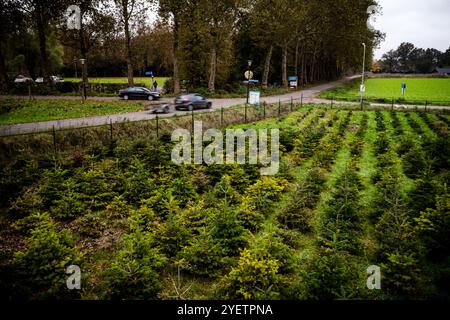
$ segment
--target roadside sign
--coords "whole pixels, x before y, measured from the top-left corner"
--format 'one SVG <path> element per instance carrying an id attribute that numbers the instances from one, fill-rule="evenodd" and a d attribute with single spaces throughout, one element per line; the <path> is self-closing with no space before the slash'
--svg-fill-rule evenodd
<path id="1" fill-rule="evenodd" d="M 254 105 L 258 105 L 260 102 L 260 91 L 250 91 L 249 94 L 249 104 Z"/>
<path id="2" fill-rule="evenodd" d="M 288 78 L 289 82 L 289 87 L 292 88 L 297 88 L 298 85 L 297 78 L 296 76 L 292 76 Z"/>
<path id="3" fill-rule="evenodd" d="M 365 85 L 361 84 L 360 87 L 360 92 L 365 92 Z"/>
<path id="4" fill-rule="evenodd" d="M 245 78 L 248 80 L 252 79 L 253 77 L 253 72 L 251 71 L 246 71 L 244 74 Z"/>
<path id="5" fill-rule="evenodd" d="M 404 96 L 405 95 L 405 91 L 407 86 L 406 87 L 406 83 L 402 83 L 402 95 Z"/>

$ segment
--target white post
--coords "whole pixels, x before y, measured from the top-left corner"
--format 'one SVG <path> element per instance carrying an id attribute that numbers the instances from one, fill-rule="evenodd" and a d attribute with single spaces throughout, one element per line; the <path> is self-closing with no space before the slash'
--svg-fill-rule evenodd
<path id="1" fill-rule="evenodd" d="M 364 49 L 363 52 L 363 58 L 362 75 L 362 79 L 360 91 L 361 97 L 361 107 L 362 109 L 363 95 L 364 77 L 365 73 L 365 62 L 366 48 L 366 44 L 364 43 L 362 43 Z"/>
<path id="2" fill-rule="evenodd" d="M 362 76 L 362 84 L 364 85 L 365 68 L 365 61 L 366 49 L 366 45 L 367 44 L 363 43 L 362 44 L 364 48 L 363 53 L 364 51 L 363 56 L 363 61 Z"/>

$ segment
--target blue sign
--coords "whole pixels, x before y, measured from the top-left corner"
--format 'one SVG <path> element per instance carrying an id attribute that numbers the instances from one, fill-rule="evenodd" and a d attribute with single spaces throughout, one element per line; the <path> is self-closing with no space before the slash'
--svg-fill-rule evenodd
<path id="1" fill-rule="evenodd" d="M 288 79 L 288 81 L 297 81 L 297 77 L 295 76 L 290 76 Z"/>
<path id="2" fill-rule="evenodd" d="M 252 79 L 248 81 L 247 80 L 242 82 L 245 84 L 250 83 L 255 83 L 255 84 L 259 83 L 259 80 L 253 79 Z"/>
<path id="3" fill-rule="evenodd" d="M 146 71 L 145 74 L 147 76 L 153 76 L 153 72 L 151 71 Z"/>
<path id="4" fill-rule="evenodd" d="M 402 89 L 406 89 L 406 84 L 404 83 L 402 83 Z"/>

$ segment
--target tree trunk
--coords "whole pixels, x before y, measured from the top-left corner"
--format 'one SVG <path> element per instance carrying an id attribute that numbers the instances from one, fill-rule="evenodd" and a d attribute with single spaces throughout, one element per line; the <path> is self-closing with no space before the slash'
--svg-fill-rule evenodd
<path id="1" fill-rule="evenodd" d="M 288 46 L 286 43 L 283 47 L 282 54 L 282 85 L 285 89 L 286 88 L 288 87 L 287 70 L 287 60 Z"/>
<path id="2" fill-rule="evenodd" d="M 217 52 L 215 47 L 213 47 L 212 49 L 211 47 L 211 52 L 210 71 L 210 75 L 208 87 L 209 91 L 213 93 L 215 92 L 215 83 L 216 77 L 217 57 Z"/>
<path id="3" fill-rule="evenodd" d="M 6 67 L 4 58 L 1 45 L 0 46 L 0 92 L 7 92 L 8 88 L 8 83 L 7 78 Z"/>
<path id="4" fill-rule="evenodd" d="M 125 2 L 123 9 L 125 38 L 126 42 L 126 56 L 127 68 L 128 86 L 134 86 L 133 71 L 132 59 L 131 44 L 131 37 L 129 27 L 129 21 L 128 8 L 126 3 Z"/>
<path id="5" fill-rule="evenodd" d="M 269 49 L 266 56 L 264 67 L 262 82 L 262 87 L 263 89 L 267 89 L 268 85 L 268 80 L 270 68 L 270 64 L 273 50 L 273 45 L 270 45 Z"/>
<path id="6" fill-rule="evenodd" d="M 299 77 L 298 76 L 298 68 L 299 52 L 299 41 L 298 39 L 296 43 L 295 54 L 294 60 L 295 76 Z"/>
<path id="7" fill-rule="evenodd" d="M 44 10 L 39 6 L 36 11 L 36 22 L 38 33 L 39 43 L 41 62 L 41 70 L 44 81 L 47 84 L 50 80 L 49 67 L 48 56 L 46 46 L 46 39 L 45 28 L 46 22 L 42 11 Z"/>
<path id="8" fill-rule="evenodd" d="M 174 12 L 174 21 L 173 38 L 174 36 L 173 43 L 173 73 L 174 89 L 174 93 L 178 95 L 181 91 L 180 82 L 179 72 L 178 59 L 179 35 L 179 23 L 178 18 Z"/>

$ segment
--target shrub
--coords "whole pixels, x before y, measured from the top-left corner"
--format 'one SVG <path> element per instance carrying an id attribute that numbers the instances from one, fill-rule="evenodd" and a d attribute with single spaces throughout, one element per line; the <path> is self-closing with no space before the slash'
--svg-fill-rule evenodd
<path id="1" fill-rule="evenodd" d="M 292 200 L 279 212 L 278 219 L 281 222 L 289 228 L 298 230 L 302 232 L 307 232 L 311 230 L 310 220 L 314 209 L 318 201 L 324 184 L 326 180 L 324 171 L 318 168 L 313 168 L 306 173 L 305 178 L 296 185 L 295 190 L 292 196 Z"/>
<path id="2" fill-rule="evenodd" d="M 101 236 L 106 229 L 108 225 L 108 220 L 104 213 L 105 212 L 95 212 L 93 213 L 88 213 L 84 215 L 75 221 L 76 230 L 83 236 L 91 237 L 92 238 L 97 238 Z"/>
<path id="3" fill-rule="evenodd" d="M 416 228 L 424 240 L 425 244 L 430 252 L 430 256 L 436 260 L 445 260 L 450 255 L 450 251 L 448 245 L 450 242 L 450 194 L 441 195 L 436 197 L 436 209 L 427 208 L 425 211 L 421 212 L 419 217 L 414 219 L 417 225 Z"/>
<path id="4" fill-rule="evenodd" d="M 165 94 L 170 94 L 174 92 L 174 82 L 173 78 L 168 78 L 164 84 L 163 89 Z"/>
<path id="5" fill-rule="evenodd" d="M 423 289 L 423 279 L 421 274 L 422 272 L 419 266 L 419 261 L 414 253 L 406 251 L 406 252 L 395 251 L 388 254 L 386 261 L 380 264 L 380 267 L 383 272 L 383 288 L 395 297 L 418 297 Z"/>
<path id="6" fill-rule="evenodd" d="M 116 300 L 131 299 L 136 299 L 140 300 L 157 298 L 158 294 L 162 289 L 159 273 L 166 265 L 167 261 L 166 257 L 159 253 L 157 249 L 153 247 L 153 236 L 147 232 L 138 230 L 130 234 L 125 235 L 122 249 L 118 252 L 116 257 L 109 266 L 103 273 L 104 285 L 104 298 Z"/>
<path id="7" fill-rule="evenodd" d="M 202 229 L 199 235 L 192 238 L 188 245 L 184 246 L 178 254 L 179 264 L 194 274 L 211 277 L 219 276 L 225 264 L 224 258 L 226 255 L 222 247 L 212 236 L 210 232 L 206 231 L 206 229 Z"/>
<path id="8" fill-rule="evenodd" d="M 219 291 L 228 299 L 265 300 L 279 298 L 278 287 L 280 280 L 280 276 L 278 273 L 279 263 L 277 260 L 269 258 L 265 259 L 258 257 L 258 254 L 248 249 L 244 249 L 239 258 L 238 266 L 235 268 L 226 276 L 222 280 Z"/>
<path id="9" fill-rule="evenodd" d="M 38 191 L 31 188 L 29 188 L 24 190 L 24 191 L 16 200 L 11 203 L 9 210 L 10 213 L 17 217 L 24 217 L 31 214 L 38 212 L 44 208 L 44 201 Z"/>
<path id="10" fill-rule="evenodd" d="M 220 247 L 223 252 L 229 255 L 237 253 L 238 249 L 243 246 L 247 242 L 245 229 L 243 228 L 234 208 L 228 206 L 224 204 L 212 215 L 206 227 L 211 230 L 211 235 L 214 240 Z"/>
<path id="11" fill-rule="evenodd" d="M 343 299 L 349 299 L 355 296 L 358 292 L 357 281 L 358 273 L 346 257 L 337 252 L 332 251 L 327 253 L 323 252 L 318 252 L 317 254 L 308 265 L 306 269 L 301 271 L 299 282 L 295 282 L 290 289 L 293 298 L 298 299 L 320 300 Z"/>
<path id="12" fill-rule="evenodd" d="M 295 266 L 296 261 L 293 249 L 284 243 L 283 239 L 277 234 L 279 231 L 277 227 L 273 227 L 268 230 L 261 233 L 254 238 L 251 243 L 251 249 L 259 258 L 264 259 L 274 259 L 278 261 L 279 269 L 279 273 L 287 273 L 292 270 Z"/>
<path id="13" fill-rule="evenodd" d="M 268 213 L 271 209 L 274 201 L 277 201 L 281 199 L 282 193 L 287 187 L 287 181 L 283 180 L 278 181 L 274 178 L 270 177 L 263 177 L 252 185 L 247 188 L 245 194 L 251 198 L 250 203 L 253 204 L 256 209 L 263 213 Z"/>
<path id="14" fill-rule="evenodd" d="M 116 185 L 116 181 L 109 178 L 105 172 L 100 170 L 90 170 L 81 173 L 79 185 L 79 189 L 82 193 L 82 199 L 87 206 L 93 210 L 104 209 L 111 201 L 116 196 L 118 196 L 118 194 L 114 189 Z"/>
<path id="15" fill-rule="evenodd" d="M 78 265 L 81 261 L 82 256 L 77 249 L 71 246 L 71 239 L 67 231 L 58 232 L 54 223 L 47 215 L 45 218 L 38 221 L 30 236 L 26 240 L 27 246 L 25 251 L 15 253 L 15 264 L 19 272 L 24 278 L 23 283 L 27 288 L 31 298 L 62 298 L 70 295 L 66 286 L 66 278 L 67 280 L 66 267 L 69 265 Z"/>

